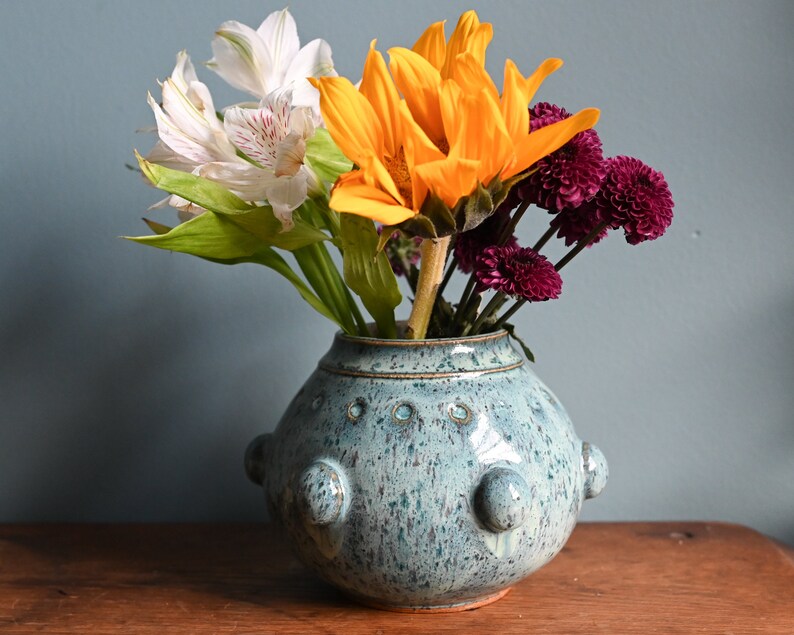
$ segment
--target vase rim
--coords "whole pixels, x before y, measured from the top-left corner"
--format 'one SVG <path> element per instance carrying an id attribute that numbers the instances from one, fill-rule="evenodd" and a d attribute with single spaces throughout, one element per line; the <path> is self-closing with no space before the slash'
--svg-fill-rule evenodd
<path id="1" fill-rule="evenodd" d="M 460 336 L 445 338 L 407 339 L 393 339 L 369 336 L 350 335 L 338 330 L 335 336 L 338 339 L 365 345 L 380 346 L 401 346 L 408 347 L 431 346 L 445 346 L 463 343 L 474 343 L 498 340 L 507 336 L 508 332 L 504 328 L 494 332 L 467 336 Z M 405 322 L 398 322 L 398 327 L 405 324 Z"/>

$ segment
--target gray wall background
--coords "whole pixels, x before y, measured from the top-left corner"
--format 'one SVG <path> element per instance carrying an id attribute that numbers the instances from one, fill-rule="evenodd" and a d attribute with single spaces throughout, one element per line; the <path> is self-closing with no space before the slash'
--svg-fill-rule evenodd
<path id="1" fill-rule="evenodd" d="M 665 173 L 677 202 L 675 222 L 664 239 L 632 248 L 615 235 L 568 266 L 562 299 L 525 309 L 517 322 L 539 358 L 535 369 L 564 401 L 582 437 L 596 442 L 609 457 L 612 476 L 605 494 L 584 507 L 584 520 L 708 519 L 740 522 L 794 543 L 794 213 L 793 143 L 794 2 L 786 1 L 568 1 L 373 2 L 346 0 L 321 3 L 291 2 L 303 41 L 322 36 L 331 42 L 338 71 L 357 80 L 370 38 L 379 37 L 380 48 L 412 43 L 426 25 L 472 7 L 496 27 L 489 68 L 500 76 L 504 57 L 512 57 L 526 73 L 546 56 L 562 56 L 567 66 L 544 85 L 538 97 L 574 110 L 589 105 L 603 109 L 599 129 L 607 155 L 634 154 Z M 209 59 L 211 34 L 223 20 L 235 18 L 255 27 L 279 3 L 157 0 L 72 2 L 5 0 L 0 5 L 0 193 L 0 521 L 167 521 L 248 520 L 265 518 L 260 493 L 246 481 L 240 464 L 244 447 L 255 434 L 269 430 L 330 341 L 334 328 L 307 308 L 287 284 L 253 265 L 227 268 L 117 240 L 120 235 L 147 232 L 139 218 L 159 196 L 123 166 L 133 160 L 132 147 L 148 150 L 152 137 L 134 131 L 154 123 L 144 97 L 172 70 L 175 53 L 185 47 L 197 62 Z M 222 106 L 242 99 L 206 69 L 198 70 Z M 524 222 L 521 235 L 527 243 L 541 231 L 541 220 Z"/>

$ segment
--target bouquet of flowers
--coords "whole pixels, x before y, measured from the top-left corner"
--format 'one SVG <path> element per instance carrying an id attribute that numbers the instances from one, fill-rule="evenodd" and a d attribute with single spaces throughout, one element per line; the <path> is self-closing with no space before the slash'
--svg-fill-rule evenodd
<path id="1" fill-rule="evenodd" d="M 600 111 L 589 108 L 574 114 L 549 103 L 532 103 L 541 82 L 563 65 L 560 59 L 547 59 L 526 77 L 510 59 L 505 62 L 501 93 L 485 68 L 485 55 L 494 31 L 471 10 L 462 15 L 448 40 L 443 21 L 430 25 L 411 48 L 390 48 L 388 64 L 372 41 L 358 85 L 336 74 L 329 44 L 319 38 L 301 47 L 294 20 L 287 9 L 270 14 L 256 30 L 232 20 L 219 26 L 212 44 L 213 58 L 205 65 L 232 85 L 257 99 L 218 110 L 185 51 L 178 54 L 174 72 L 162 84 L 162 101 L 149 97 L 160 139 L 145 158 L 136 153 L 142 173 L 169 196 L 156 205 L 176 208 L 180 224 L 171 227 L 146 219 L 154 234 L 130 239 L 159 248 L 192 254 L 221 264 L 254 263 L 271 268 L 289 281 L 307 303 L 350 335 L 416 339 L 472 335 L 504 328 L 514 336 L 509 320 L 523 304 L 558 298 L 562 288 L 561 269 L 579 253 L 621 227 L 629 245 L 659 238 L 672 221 L 673 200 L 663 175 L 634 157 L 604 158 L 595 126 Z M 548 212 L 549 227 L 532 247 L 518 245 L 514 230 L 531 205 Z M 398 329 L 394 311 L 403 300 L 398 277 L 405 277 L 413 304 L 406 327 Z M 554 264 L 540 252 L 555 235 L 571 249 Z M 449 281 L 456 272 L 469 277 L 457 303 L 443 298 Z"/>

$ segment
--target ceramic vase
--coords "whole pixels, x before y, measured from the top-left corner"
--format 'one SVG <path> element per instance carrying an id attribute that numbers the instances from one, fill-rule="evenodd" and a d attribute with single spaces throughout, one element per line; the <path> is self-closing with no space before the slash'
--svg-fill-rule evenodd
<path id="1" fill-rule="evenodd" d="M 560 551 L 573 530 L 583 501 L 599 494 L 607 480 L 607 464 L 596 446 L 579 440 L 563 407 L 511 344 L 506 332 L 464 338 L 412 341 L 351 337 L 338 333 L 330 349 L 288 407 L 274 432 L 254 438 L 245 455 L 248 478 L 263 487 L 271 518 L 283 525 L 298 557 L 325 580 L 360 601 L 379 608 L 408 611 L 449 611 L 478 607 L 502 597 L 511 586 L 551 560 Z"/>

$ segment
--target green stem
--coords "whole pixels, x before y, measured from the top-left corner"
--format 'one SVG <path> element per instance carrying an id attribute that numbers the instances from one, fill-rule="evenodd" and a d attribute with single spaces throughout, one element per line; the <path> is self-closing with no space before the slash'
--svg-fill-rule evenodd
<path id="1" fill-rule="evenodd" d="M 489 317 L 503 304 L 507 295 L 501 292 L 497 292 L 480 313 L 474 323 L 469 326 L 463 331 L 462 336 L 465 336 L 469 334 L 477 334 Z"/>
<path id="2" fill-rule="evenodd" d="M 532 249 L 538 254 L 543 247 L 553 236 L 556 231 L 554 227 L 550 227 L 541 237 L 535 244 Z"/>
<path id="3" fill-rule="evenodd" d="M 416 295 L 407 326 L 406 335 L 407 339 L 425 339 L 429 322 L 435 304 L 435 300 L 440 283 L 444 273 L 444 268 L 450 237 L 444 237 L 437 239 L 427 239 L 423 241 L 421 249 L 421 265 Z"/>
<path id="4" fill-rule="evenodd" d="M 568 252 L 559 262 L 555 264 L 555 268 L 558 272 L 589 244 L 607 227 L 607 223 L 603 222 L 595 227 L 590 233 L 578 242 L 575 247 Z"/>
<path id="5" fill-rule="evenodd" d="M 522 298 L 518 300 L 496 321 L 492 327 L 494 331 L 499 330 L 505 322 L 517 312 L 528 300 Z"/>
<path id="6" fill-rule="evenodd" d="M 360 310 L 356 301 L 346 284 L 343 284 L 343 288 L 347 302 L 351 310 L 351 312 L 358 328 L 358 335 L 366 337 L 371 335 L 366 320 Z"/>
<path id="7" fill-rule="evenodd" d="M 343 290 L 345 285 L 324 244 L 316 243 L 298 249 L 293 252 L 307 280 L 320 298 L 336 316 L 344 331 L 349 334 L 356 334 L 357 330 L 351 314 L 350 305 L 347 301 Z"/>

